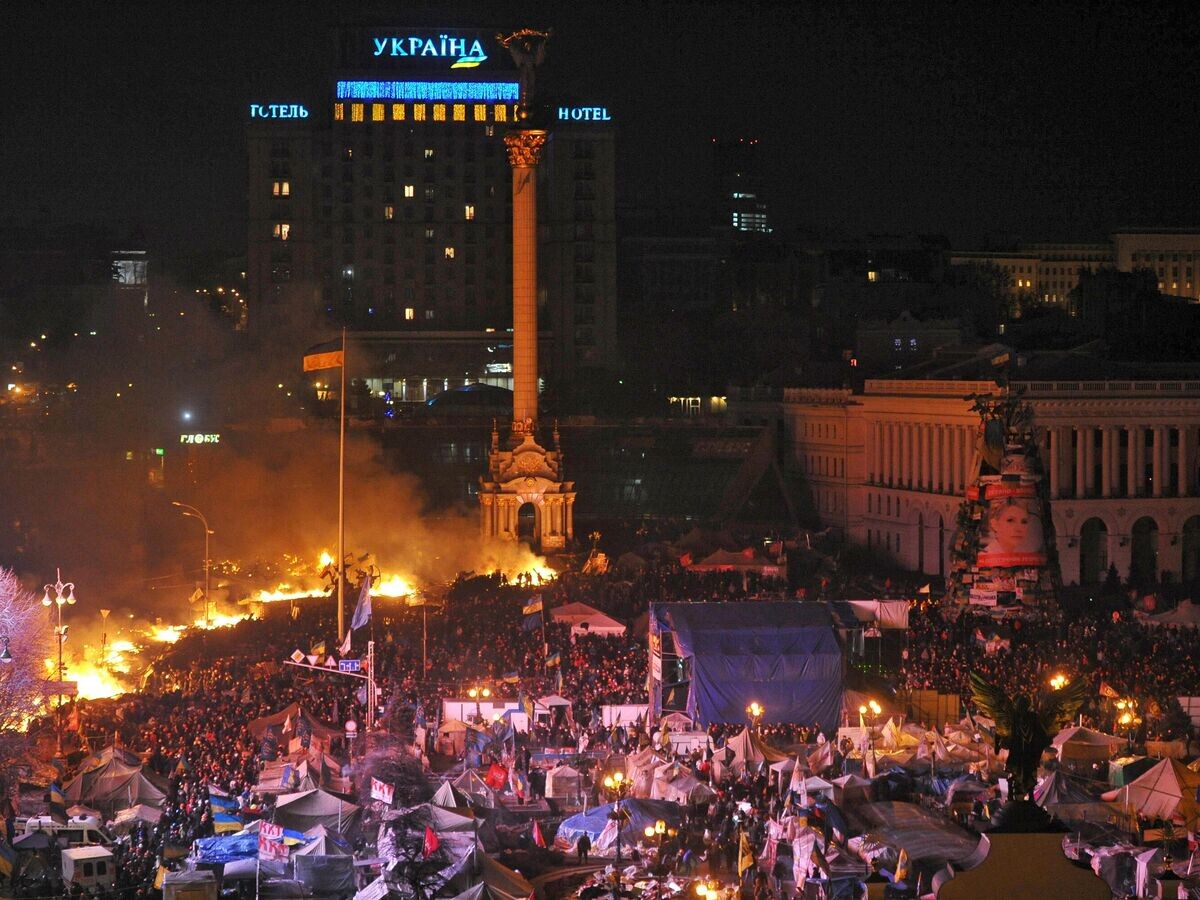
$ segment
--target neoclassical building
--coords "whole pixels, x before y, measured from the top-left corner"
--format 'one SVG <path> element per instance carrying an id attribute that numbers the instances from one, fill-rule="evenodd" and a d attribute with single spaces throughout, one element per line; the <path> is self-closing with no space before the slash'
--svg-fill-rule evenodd
<path id="1" fill-rule="evenodd" d="M 1064 584 L 1101 582 L 1111 563 L 1124 579 L 1132 572 L 1175 581 L 1200 578 L 1200 380 L 1072 380 L 1026 377 L 1015 367 L 1009 377 L 1033 409 L 1035 428 L 1049 477 L 1052 513 Z M 854 542 L 879 549 L 907 568 L 944 576 L 958 509 L 966 485 L 973 481 L 978 467 L 975 444 L 979 424 L 967 395 L 999 393 L 995 380 L 897 378 L 867 380 L 862 390 L 789 388 L 774 396 L 730 396 L 729 412 L 743 424 L 775 424 L 788 448 L 788 461 L 807 483 L 810 500 L 822 524 Z"/>

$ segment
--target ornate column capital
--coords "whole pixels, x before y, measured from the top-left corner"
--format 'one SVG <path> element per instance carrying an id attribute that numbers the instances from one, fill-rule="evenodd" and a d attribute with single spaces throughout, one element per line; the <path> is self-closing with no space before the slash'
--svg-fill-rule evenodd
<path id="1" fill-rule="evenodd" d="M 504 142 L 506 146 L 510 165 L 514 168 L 534 168 L 539 165 L 542 152 L 547 139 L 547 132 L 540 130 L 521 130 L 510 132 L 504 135 Z"/>

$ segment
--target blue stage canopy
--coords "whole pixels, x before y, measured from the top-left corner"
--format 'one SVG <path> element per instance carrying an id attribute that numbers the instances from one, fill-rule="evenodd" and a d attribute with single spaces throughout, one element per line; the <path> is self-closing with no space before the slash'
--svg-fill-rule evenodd
<path id="1" fill-rule="evenodd" d="M 843 655 L 829 611 L 824 604 L 789 601 L 781 602 L 687 603 L 652 604 L 650 631 L 652 695 L 656 715 L 662 712 L 663 680 L 662 654 L 674 650 L 691 671 L 686 711 L 704 724 L 747 721 L 746 706 L 753 700 L 765 707 L 764 722 L 818 723 L 824 730 L 835 730 L 840 719 L 843 688 Z"/>

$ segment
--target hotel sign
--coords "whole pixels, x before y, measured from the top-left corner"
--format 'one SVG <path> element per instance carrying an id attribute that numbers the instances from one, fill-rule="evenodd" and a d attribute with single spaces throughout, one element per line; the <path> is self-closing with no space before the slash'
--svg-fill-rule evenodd
<path id="1" fill-rule="evenodd" d="M 184 444 L 218 444 L 221 436 L 219 433 L 191 433 L 180 435 L 179 443 Z"/>
<path id="2" fill-rule="evenodd" d="M 271 119 L 304 118 L 309 117 L 309 111 L 302 104 L 265 104 L 251 103 L 249 109 L 251 119 Z"/>
<path id="3" fill-rule="evenodd" d="M 605 107 L 557 107 L 557 117 L 559 121 L 611 121 L 612 117 L 609 110 Z"/>
<path id="4" fill-rule="evenodd" d="M 419 35 L 387 36 L 371 36 L 373 57 L 412 58 L 424 58 L 451 60 L 450 68 L 455 69 L 477 67 L 489 59 L 479 39 L 456 36 L 452 34 L 438 34 L 425 37 Z"/>

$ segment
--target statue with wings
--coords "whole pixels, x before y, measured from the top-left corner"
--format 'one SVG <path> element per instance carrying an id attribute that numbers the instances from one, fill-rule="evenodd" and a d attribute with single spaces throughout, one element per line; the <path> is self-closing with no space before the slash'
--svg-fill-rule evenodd
<path id="1" fill-rule="evenodd" d="M 1044 691 L 1035 696 L 1023 695 L 1012 697 L 976 673 L 971 673 L 970 680 L 973 702 L 982 713 L 995 721 L 995 740 L 997 748 L 1008 748 L 1008 768 L 1010 776 L 1010 798 L 1027 799 L 1034 787 L 1041 756 L 1059 730 L 1068 725 L 1090 693 L 1090 687 L 1084 679 L 1066 683 L 1060 689 Z"/>

